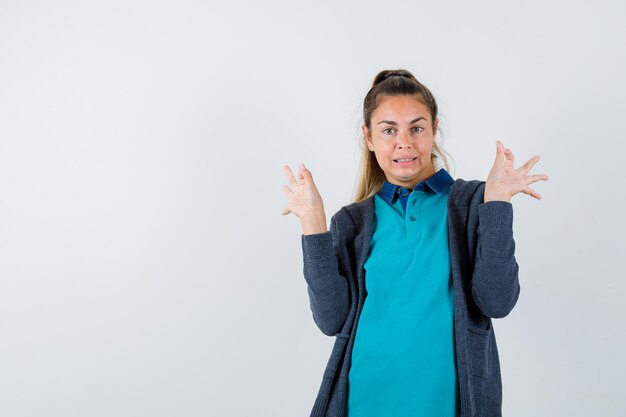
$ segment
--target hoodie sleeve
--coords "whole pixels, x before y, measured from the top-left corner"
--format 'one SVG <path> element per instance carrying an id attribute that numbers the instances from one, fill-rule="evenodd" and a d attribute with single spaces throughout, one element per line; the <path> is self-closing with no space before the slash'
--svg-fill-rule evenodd
<path id="1" fill-rule="evenodd" d="M 348 283 L 339 263 L 337 213 L 331 218 L 329 231 L 315 234 L 301 235 L 303 255 L 303 270 L 308 289 L 310 305 L 314 321 L 321 331 L 328 336 L 336 335 L 341 329 L 347 317 L 349 309 L 349 288 Z"/>
<path id="2" fill-rule="evenodd" d="M 481 202 L 478 208 L 478 232 L 472 283 L 472 294 L 475 302 L 485 315 L 492 318 L 502 318 L 508 315 L 515 305 L 519 297 L 520 289 L 518 274 L 519 268 L 514 255 L 515 249 L 512 226 L 513 220 L 513 210 L 511 202 L 501 201 Z"/>

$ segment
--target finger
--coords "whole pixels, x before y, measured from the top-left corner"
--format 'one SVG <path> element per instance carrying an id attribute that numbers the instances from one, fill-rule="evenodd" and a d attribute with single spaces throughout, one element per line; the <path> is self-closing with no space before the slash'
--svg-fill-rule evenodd
<path id="1" fill-rule="evenodd" d="M 315 188 L 315 184 L 313 180 L 311 171 L 306 168 L 302 162 L 300 166 L 300 171 L 303 179 L 305 183 L 309 184 L 313 187 Z"/>
<path id="2" fill-rule="evenodd" d="M 301 163 L 299 167 L 299 178 L 301 183 L 302 183 L 306 182 L 308 178 L 306 177 L 305 176 L 305 170 L 306 170 L 303 164 Z"/>
<path id="3" fill-rule="evenodd" d="M 547 175 L 545 174 L 534 174 L 536 175 L 526 176 L 527 184 L 531 184 L 538 181 L 543 180 L 547 180 L 549 179 Z"/>
<path id="4" fill-rule="evenodd" d="M 286 215 L 292 212 L 290 210 L 286 208 L 287 209 L 283 209 L 281 212 L 281 215 Z"/>
<path id="5" fill-rule="evenodd" d="M 505 158 L 506 158 L 504 163 L 505 167 L 509 167 L 513 168 L 514 164 L 514 157 L 512 151 L 508 148 L 506 148 L 505 153 Z"/>
<path id="6" fill-rule="evenodd" d="M 293 190 L 288 186 L 287 185 L 283 185 L 281 189 L 288 197 L 291 197 L 291 194 L 293 194 Z"/>
<path id="7" fill-rule="evenodd" d="M 295 181 L 295 178 L 293 173 L 289 165 L 283 165 L 282 168 L 283 171 L 289 182 L 293 181 L 291 180 Z"/>
<path id="8" fill-rule="evenodd" d="M 526 187 L 522 192 L 535 198 L 539 200 L 543 199 L 542 198 L 540 194 L 531 188 L 530 187 Z"/>
<path id="9" fill-rule="evenodd" d="M 289 166 L 287 165 L 283 165 L 283 171 L 287 177 L 289 181 L 289 184 L 293 189 L 294 190 L 298 189 L 299 184 Z"/>
<path id="10" fill-rule="evenodd" d="M 496 142 L 497 148 L 495 160 L 493 165 L 494 167 L 502 165 L 504 156 L 504 148 L 502 144 L 498 139 Z"/>
<path id="11" fill-rule="evenodd" d="M 525 174 L 539 161 L 540 157 L 541 156 L 536 155 L 525 163 L 525 164 L 518 168 L 517 167 L 517 171 L 523 175 L 527 175 Z"/>

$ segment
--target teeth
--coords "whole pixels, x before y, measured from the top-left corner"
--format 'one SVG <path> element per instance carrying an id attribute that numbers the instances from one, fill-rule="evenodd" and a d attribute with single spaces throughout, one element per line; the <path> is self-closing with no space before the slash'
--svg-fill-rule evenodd
<path id="1" fill-rule="evenodd" d="M 408 162 L 413 160 L 413 158 L 409 158 L 411 159 L 398 159 L 397 162 Z"/>

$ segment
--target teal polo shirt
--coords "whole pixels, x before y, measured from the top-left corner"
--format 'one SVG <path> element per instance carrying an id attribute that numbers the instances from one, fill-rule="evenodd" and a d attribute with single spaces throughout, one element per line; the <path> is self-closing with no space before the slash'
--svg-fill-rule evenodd
<path id="1" fill-rule="evenodd" d="M 430 417 L 460 417 L 460 405 L 453 330 L 454 310 L 454 297 L 448 243 L 447 212 L 447 198 L 453 179 L 443 167 L 432 176 L 416 185 L 412 190 L 386 181 L 379 193 L 374 196 L 375 215 L 373 232 L 368 257 L 364 265 L 367 296 L 358 321 L 348 381 L 347 417 L 389 417 L 393 416 Z"/>

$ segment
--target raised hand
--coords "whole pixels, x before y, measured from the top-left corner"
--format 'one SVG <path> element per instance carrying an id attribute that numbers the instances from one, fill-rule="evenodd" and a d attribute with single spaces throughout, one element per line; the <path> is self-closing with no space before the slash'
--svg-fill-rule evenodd
<path id="1" fill-rule="evenodd" d="M 495 161 L 486 181 L 484 196 L 484 202 L 497 200 L 510 202 L 511 198 L 516 194 L 520 192 L 541 200 L 541 195 L 527 185 L 542 180 L 548 180 L 548 176 L 544 174 L 527 175 L 528 171 L 539 161 L 540 157 L 537 155 L 529 160 L 519 168 L 514 168 L 514 157 L 512 152 L 499 141 L 497 141 L 497 149 Z"/>
<path id="2" fill-rule="evenodd" d="M 298 173 L 298 181 L 288 165 L 283 165 L 283 170 L 289 182 L 289 185 L 283 185 L 282 189 L 288 199 L 288 206 L 280 213 L 284 215 L 292 213 L 299 217 L 303 228 L 304 234 L 321 233 L 327 231 L 326 221 L 326 217 L 322 198 L 314 183 L 311 172 L 301 163 Z"/>

